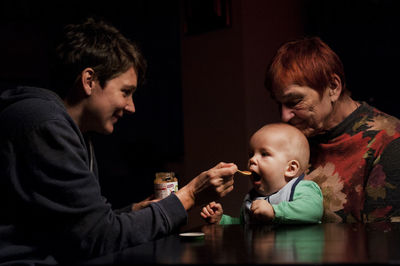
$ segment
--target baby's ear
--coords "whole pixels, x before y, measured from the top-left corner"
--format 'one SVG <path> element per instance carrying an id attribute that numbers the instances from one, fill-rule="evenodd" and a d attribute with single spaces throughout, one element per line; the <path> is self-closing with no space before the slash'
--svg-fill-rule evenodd
<path id="1" fill-rule="evenodd" d="M 297 176 L 300 169 L 300 165 L 298 161 L 296 160 L 293 160 L 289 161 L 286 167 L 285 172 L 285 178 L 289 181 L 293 178 Z"/>

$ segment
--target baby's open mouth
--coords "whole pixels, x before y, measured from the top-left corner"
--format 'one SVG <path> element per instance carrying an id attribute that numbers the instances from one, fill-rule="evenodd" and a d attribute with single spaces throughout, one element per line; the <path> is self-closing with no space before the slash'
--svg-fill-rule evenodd
<path id="1" fill-rule="evenodd" d="M 261 179 L 261 176 L 256 173 L 257 172 L 252 172 L 252 177 L 253 181 L 257 182 L 258 181 Z"/>

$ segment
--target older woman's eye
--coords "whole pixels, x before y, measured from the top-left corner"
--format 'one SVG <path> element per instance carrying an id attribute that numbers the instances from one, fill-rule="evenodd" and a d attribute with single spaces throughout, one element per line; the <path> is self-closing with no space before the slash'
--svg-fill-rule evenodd
<path id="1" fill-rule="evenodd" d="M 292 108 L 294 107 L 301 102 L 301 100 L 298 100 L 294 101 L 286 102 L 284 105 L 288 108 Z"/>
<path id="2" fill-rule="evenodd" d="M 288 108 L 293 108 L 296 104 L 292 102 L 287 103 L 283 104 Z"/>

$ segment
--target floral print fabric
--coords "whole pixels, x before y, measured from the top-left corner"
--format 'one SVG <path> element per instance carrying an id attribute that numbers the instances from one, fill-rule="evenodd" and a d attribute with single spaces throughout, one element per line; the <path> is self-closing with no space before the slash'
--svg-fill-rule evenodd
<path id="1" fill-rule="evenodd" d="M 310 138 L 311 158 L 309 171 L 305 179 L 313 180 L 320 186 L 324 199 L 324 211 L 323 222 L 371 222 L 381 220 L 389 220 L 400 215 L 400 122 L 397 118 L 388 115 L 362 102 L 360 107 L 335 128 L 325 134 Z"/>

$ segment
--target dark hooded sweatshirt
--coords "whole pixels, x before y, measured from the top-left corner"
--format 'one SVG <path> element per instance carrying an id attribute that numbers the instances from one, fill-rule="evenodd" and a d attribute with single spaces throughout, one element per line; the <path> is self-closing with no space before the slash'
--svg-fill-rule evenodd
<path id="1" fill-rule="evenodd" d="M 6 262 L 35 262 L 52 264 L 59 260 L 99 256 L 133 246 L 166 235 L 187 221 L 187 213 L 176 196 L 172 195 L 139 211 L 116 213 L 102 196 L 97 174 L 96 162 L 88 142 L 67 112 L 61 99 L 54 93 L 48 90 L 30 87 L 20 87 L 15 89 L 7 90 L 0 94 L 0 241 L 0 264 Z"/>

